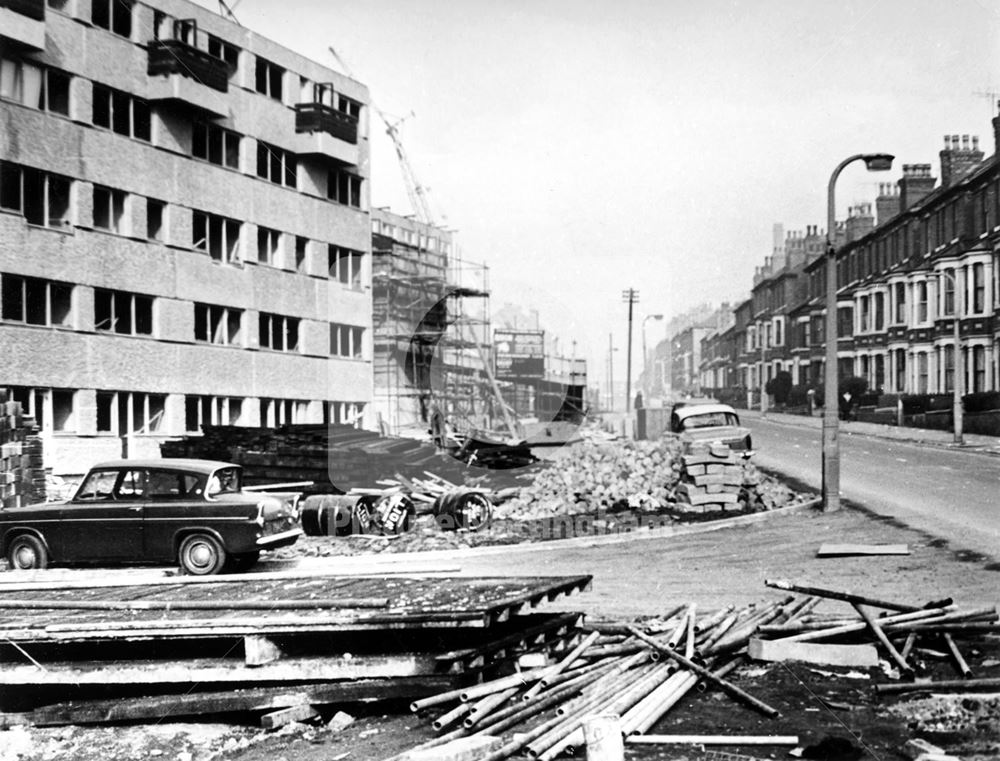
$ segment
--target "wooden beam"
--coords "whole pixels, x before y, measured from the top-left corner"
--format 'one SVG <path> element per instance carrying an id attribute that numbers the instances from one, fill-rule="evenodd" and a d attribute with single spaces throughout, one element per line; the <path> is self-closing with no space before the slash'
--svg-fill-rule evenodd
<path id="1" fill-rule="evenodd" d="M 431 655 L 403 655 L 394 656 L 315 657 L 283 660 L 249 668 L 241 661 L 224 662 L 219 659 L 200 659 L 162 662 L 152 661 L 111 662 L 81 666 L 77 663 L 46 663 L 41 671 L 35 665 L 9 666 L 0 671 L 0 685 L 29 685 L 33 686 L 70 685 L 178 684 L 219 683 L 303 682 L 307 681 L 409 677 L 431 675 L 437 672 L 435 660 Z"/>
<path id="2" fill-rule="evenodd" d="M 748 745 L 755 746 L 786 745 L 795 746 L 799 744 L 799 737 L 787 735 L 646 735 L 635 735 L 628 738 L 628 744 L 688 744 L 711 745 Z"/>
<path id="3" fill-rule="evenodd" d="M 316 718 L 320 713 L 309 704 L 304 703 L 298 705 L 274 711 L 261 716 L 260 723 L 261 727 L 267 729 L 275 729 L 297 721 L 305 721 Z"/>
<path id="4" fill-rule="evenodd" d="M 749 640 L 748 653 L 751 659 L 772 662 L 795 661 L 822 665 L 858 667 L 870 667 L 877 666 L 879 660 L 876 648 L 871 644 L 851 645 L 840 645 L 782 640 L 767 640 L 754 637 Z"/>
<path id="5" fill-rule="evenodd" d="M 860 555 L 867 556 L 896 555 L 909 555 L 910 551 L 907 544 L 888 544 L 876 545 L 828 543 L 821 545 L 817 553 L 817 557 L 835 557 Z"/>
<path id="6" fill-rule="evenodd" d="M 312 566 L 294 570 L 207 576 L 188 576 L 166 575 L 164 570 L 157 575 L 137 575 L 130 577 L 108 578 L 107 574 L 90 576 L 87 572 L 69 572 L 62 574 L 57 571 L 8 572 L 0 582 L 0 593 L 11 592 L 158 586 L 182 586 L 242 583 L 261 581 L 284 581 L 325 577 L 377 577 L 385 575 L 402 576 L 435 576 L 461 572 L 461 565 L 425 564 L 430 561 L 388 561 L 377 563 L 352 562 L 341 565 Z"/>
<path id="7" fill-rule="evenodd" d="M 362 679 L 319 685 L 305 685 L 187 693 L 147 697 L 81 701 L 43 706 L 29 713 L 16 715 L 21 722 L 41 726 L 57 726 L 71 724 L 96 724 L 126 721 L 140 721 L 163 718 L 284 708 L 303 704 L 324 705 L 375 699 L 411 698 L 443 691 L 455 686 L 454 681 L 443 676 L 394 679 Z"/>
<path id="8" fill-rule="evenodd" d="M 385 597 L 358 598 L 346 597 L 333 599 L 207 600 L 50 600 L 43 599 L 25 600 L 10 600 L 0 596 L 0 610 L 83 610 L 106 611 L 231 611 L 316 610 L 354 608 L 384 608 L 389 606 L 389 599 Z"/>

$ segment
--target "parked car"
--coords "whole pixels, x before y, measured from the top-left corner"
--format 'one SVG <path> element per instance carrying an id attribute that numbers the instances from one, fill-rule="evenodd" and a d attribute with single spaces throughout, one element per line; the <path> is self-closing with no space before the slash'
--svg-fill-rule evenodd
<path id="1" fill-rule="evenodd" d="M 187 459 L 123 460 L 100 463 L 91 468 L 72 497 L 66 501 L 0 510 L 0 545 L 11 569 L 41 569 L 50 563 L 177 562 L 187 574 L 204 575 L 253 566 L 261 551 L 293 544 L 302 533 L 298 519 L 298 495 L 275 495 L 242 491 L 242 467 L 224 462 Z"/>
<path id="2" fill-rule="evenodd" d="M 752 438 L 749 429 L 741 426 L 739 417 L 731 406 L 718 403 L 676 405 L 671 415 L 671 432 L 680 435 L 685 441 L 711 443 L 718 442 L 726 444 L 732 449 L 748 451 L 752 449 Z"/>

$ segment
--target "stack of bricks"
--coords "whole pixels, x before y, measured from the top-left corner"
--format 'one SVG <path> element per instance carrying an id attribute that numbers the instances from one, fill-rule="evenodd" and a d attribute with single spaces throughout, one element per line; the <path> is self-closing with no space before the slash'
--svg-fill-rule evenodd
<path id="1" fill-rule="evenodd" d="M 727 445 L 714 443 L 706 447 L 693 448 L 681 458 L 683 464 L 679 483 L 676 490 L 677 508 L 687 512 L 735 511 L 745 509 L 747 503 L 739 501 L 744 485 L 744 470 L 742 464 Z"/>
<path id="2" fill-rule="evenodd" d="M 15 507 L 45 501 L 46 479 L 42 455 L 42 441 L 33 418 L 24 416 L 19 402 L 9 401 L 6 389 L 0 388 L 0 502 L 3 508 Z"/>

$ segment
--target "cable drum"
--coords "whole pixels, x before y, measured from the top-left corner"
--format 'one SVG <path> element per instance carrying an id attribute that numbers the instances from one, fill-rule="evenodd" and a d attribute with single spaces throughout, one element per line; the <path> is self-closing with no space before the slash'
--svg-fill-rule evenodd
<path id="1" fill-rule="evenodd" d="M 394 493 L 381 498 L 371 507 L 371 528 L 373 533 L 378 533 L 385 535 L 402 534 L 410 529 L 415 513 L 413 502 L 407 495 L 400 493 Z"/>
<path id="2" fill-rule="evenodd" d="M 360 532 L 357 525 L 357 505 L 359 501 L 356 497 L 341 495 L 313 495 L 306 498 L 302 504 L 301 523 L 304 533 L 309 536 L 344 536 Z"/>
<path id="3" fill-rule="evenodd" d="M 450 491 L 437 498 L 433 506 L 433 514 L 441 530 L 454 530 L 463 529 L 471 531 L 476 531 L 488 525 L 492 517 L 493 504 L 485 494 L 479 491 L 462 488 Z"/>

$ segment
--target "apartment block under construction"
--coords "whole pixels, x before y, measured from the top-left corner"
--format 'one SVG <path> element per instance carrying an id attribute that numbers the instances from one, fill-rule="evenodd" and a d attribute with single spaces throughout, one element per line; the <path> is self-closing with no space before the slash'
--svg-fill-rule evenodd
<path id="1" fill-rule="evenodd" d="M 491 430 L 501 416 L 492 371 L 488 267 L 466 262 L 456 252 L 452 234 L 446 229 L 380 209 L 372 209 L 372 267 L 374 356 L 374 409 L 383 432 L 406 437 L 441 433 L 445 425 L 460 431 Z"/>

